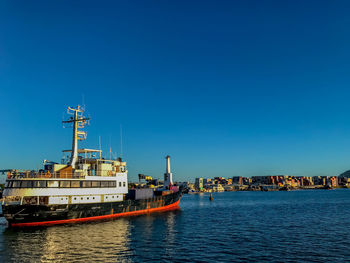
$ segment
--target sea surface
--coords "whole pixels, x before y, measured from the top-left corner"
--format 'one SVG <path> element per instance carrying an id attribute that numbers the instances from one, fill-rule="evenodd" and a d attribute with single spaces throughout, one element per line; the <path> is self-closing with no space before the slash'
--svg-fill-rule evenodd
<path id="1" fill-rule="evenodd" d="M 350 261 L 350 190 L 316 190 L 281 192 L 235 192 L 213 193 L 214 201 L 210 202 L 208 194 L 192 195 L 184 195 L 181 201 L 180 210 L 142 216 L 118 219 L 111 221 L 16 230 L 7 228 L 5 220 L 0 218 L 0 262 L 341 262 Z"/>

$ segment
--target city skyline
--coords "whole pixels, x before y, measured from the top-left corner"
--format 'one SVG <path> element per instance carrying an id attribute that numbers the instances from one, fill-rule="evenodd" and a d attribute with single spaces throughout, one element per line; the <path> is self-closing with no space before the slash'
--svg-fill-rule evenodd
<path id="1" fill-rule="evenodd" d="M 138 173 L 148 174 L 155 178 L 162 178 L 165 171 L 165 156 L 170 154 L 175 181 L 193 181 L 197 176 L 203 178 L 286 174 L 298 176 L 338 175 L 350 168 L 350 119 L 347 104 L 350 93 L 349 50 L 350 38 L 348 14 L 350 3 L 343 1 L 332 3 L 315 1 L 221 2 L 202 1 L 200 5 L 194 2 L 108 2 L 96 4 L 92 2 L 24 2 L 16 3 L 4 1 L 0 13 L 0 96 L 2 101 L 0 154 L 0 168 L 37 169 L 45 159 L 59 162 L 62 156 L 61 151 L 71 147 L 71 130 L 61 128 L 66 107 L 84 103 L 91 119 L 86 142 L 80 143 L 83 148 L 99 148 L 99 136 L 102 140 L 102 150 L 107 158 L 111 146 L 114 153 L 120 156 L 120 125 L 123 131 L 123 155 L 127 161 L 130 181 L 136 181 Z"/>

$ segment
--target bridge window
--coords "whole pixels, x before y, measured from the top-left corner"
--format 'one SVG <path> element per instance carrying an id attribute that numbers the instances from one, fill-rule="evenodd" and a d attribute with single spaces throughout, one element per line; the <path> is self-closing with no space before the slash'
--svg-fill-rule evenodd
<path id="1" fill-rule="evenodd" d="M 99 188 L 100 186 L 100 182 L 98 181 L 92 181 L 91 186 L 91 187 L 95 188 Z"/>
<path id="2" fill-rule="evenodd" d="M 24 188 L 32 188 L 33 186 L 33 182 L 31 181 L 22 181 L 21 187 Z"/>
<path id="3" fill-rule="evenodd" d="M 13 188 L 17 188 L 21 187 L 21 181 L 13 181 L 12 186 Z"/>
<path id="4" fill-rule="evenodd" d="M 8 181 L 10 182 L 7 182 L 5 187 L 8 188 L 12 188 L 13 181 Z"/>
<path id="5" fill-rule="evenodd" d="M 46 188 L 47 186 L 47 181 L 43 180 L 39 180 L 41 181 L 33 181 L 33 187 L 36 188 Z"/>
<path id="6" fill-rule="evenodd" d="M 60 181 L 60 187 L 65 188 L 69 188 L 71 183 L 69 182 L 71 181 Z"/>
<path id="7" fill-rule="evenodd" d="M 82 187 L 87 188 L 91 188 L 92 186 L 92 182 L 90 181 L 82 181 Z"/>
<path id="8" fill-rule="evenodd" d="M 38 202 L 38 197 L 34 196 L 30 197 L 24 197 L 23 200 L 23 204 L 27 204 L 36 205 Z"/>
<path id="9" fill-rule="evenodd" d="M 39 199 L 39 203 L 40 205 L 44 205 L 48 204 L 48 201 L 49 197 L 47 196 L 40 196 Z"/>
<path id="10" fill-rule="evenodd" d="M 71 187 L 74 188 L 80 188 L 80 181 L 71 181 Z"/>
<path id="11" fill-rule="evenodd" d="M 59 187 L 59 181 L 53 181 L 49 180 L 51 181 L 47 181 L 47 187 Z"/>
<path id="12" fill-rule="evenodd" d="M 109 182 L 108 186 L 111 187 L 116 187 L 116 181 L 109 181 L 108 184 Z"/>
<path id="13" fill-rule="evenodd" d="M 110 182 L 106 181 L 101 181 L 101 187 L 109 187 L 109 184 L 108 183 Z"/>
<path id="14" fill-rule="evenodd" d="M 116 181 L 77 181 L 59 180 L 61 181 L 55 180 L 16 180 L 14 181 L 10 181 L 6 182 L 5 188 L 54 188 L 58 187 L 63 188 L 103 188 L 114 187 L 118 186 Z M 119 182 L 119 187 L 121 187 L 121 182 Z M 123 186 L 125 186 L 125 182 L 123 182 Z"/>

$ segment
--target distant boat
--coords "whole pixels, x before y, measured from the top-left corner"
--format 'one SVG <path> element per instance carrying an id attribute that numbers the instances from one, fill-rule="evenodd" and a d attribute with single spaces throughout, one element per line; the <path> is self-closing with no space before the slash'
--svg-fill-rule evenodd
<path id="1" fill-rule="evenodd" d="M 215 200 L 214 199 L 212 195 L 212 193 L 210 193 L 210 195 L 209 200 L 211 201 Z"/>

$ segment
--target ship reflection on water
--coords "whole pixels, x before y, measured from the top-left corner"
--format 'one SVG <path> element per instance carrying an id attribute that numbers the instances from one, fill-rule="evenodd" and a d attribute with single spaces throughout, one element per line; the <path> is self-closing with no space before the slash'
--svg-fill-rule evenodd
<path id="1" fill-rule="evenodd" d="M 151 244 L 155 237 L 163 236 L 163 242 L 173 242 L 175 239 L 174 225 L 176 214 L 180 210 L 168 211 L 170 212 L 152 214 L 138 217 L 122 218 L 113 221 L 99 222 L 36 228 L 20 229 L 16 229 L 6 228 L 4 221 L 0 227 L 4 230 L 0 237 L 0 261 L 3 262 L 110 262 L 118 262 L 133 261 L 133 257 L 143 257 L 143 250 L 147 251 L 145 257 L 151 259 L 150 249 L 154 249 Z"/>

